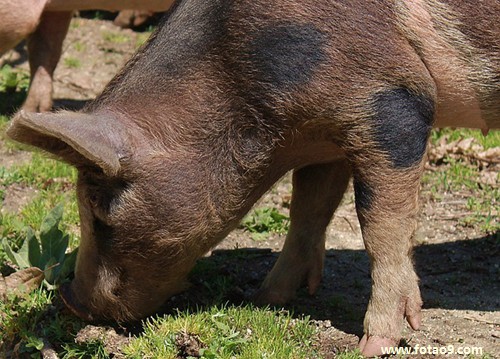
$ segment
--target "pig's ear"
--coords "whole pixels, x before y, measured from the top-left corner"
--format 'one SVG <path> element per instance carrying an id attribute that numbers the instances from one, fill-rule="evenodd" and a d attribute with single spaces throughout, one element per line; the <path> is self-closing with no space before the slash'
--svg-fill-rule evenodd
<path id="1" fill-rule="evenodd" d="M 39 114 L 20 111 L 13 119 L 7 131 L 8 136 L 17 141 L 40 148 L 53 154 L 65 161 L 75 166 L 92 165 L 100 167 L 106 175 L 113 176 L 120 171 L 120 158 L 125 157 L 123 153 L 125 137 L 123 128 L 117 121 L 110 118 L 104 118 L 82 113 L 66 112 Z"/>

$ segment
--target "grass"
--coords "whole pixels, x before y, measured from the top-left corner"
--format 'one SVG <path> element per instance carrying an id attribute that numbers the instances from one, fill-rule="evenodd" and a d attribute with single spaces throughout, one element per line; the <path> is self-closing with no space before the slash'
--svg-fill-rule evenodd
<path id="1" fill-rule="evenodd" d="M 73 45 L 76 51 L 78 52 L 82 52 L 86 51 L 87 46 L 85 46 L 87 45 L 78 41 L 76 41 Z"/>
<path id="2" fill-rule="evenodd" d="M 24 226 L 39 228 L 43 218 L 48 211 L 59 203 L 65 203 L 64 218 L 62 227 L 65 231 L 68 227 L 77 227 L 79 220 L 73 184 L 76 179 L 76 171 L 71 167 L 63 163 L 47 158 L 40 153 L 34 153 L 30 162 L 18 165 L 14 165 L 8 169 L 0 166 L 0 179 L 3 191 L 2 202 L 5 198 L 5 189 L 14 184 L 18 188 L 31 189 L 25 192 L 36 194 L 16 213 L 0 213 L 0 234 L 17 242 L 22 235 Z M 74 248 L 78 242 L 77 234 L 72 234 L 70 242 L 70 247 Z"/>
<path id="3" fill-rule="evenodd" d="M 427 183 L 433 200 L 439 202 L 448 193 L 462 193 L 466 200 L 467 213 L 460 217 L 458 223 L 462 226 L 478 228 L 481 232 L 492 233 L 500 231 L 500 223 L 498 219 L 500 215 L 500 189 L 498 185 L 500 181 L 500 174 L 496 173 L 496 185 L 490 185 L 480 181 L 481 175 L 479 163 L 463 158 L 454 158 L 448 157 L 443 160 L 443 165 L 438 167 L 436 171 L 424 173 L 423 182 Z M 447 129 L 432 132 L 431 142 L 435 144 L 445 135 L 450 142 L 470 137 L 474 138 L 485 150 L 495 147 L 500 147 L 500 131 L 491 131 L 487 136 L 483 136 L 479 130 L 454 130 Z"/>
<path id="4" fill-rule="evenodd" d="M 148 40 L 152 33 L 152 29 L 150 32 L 148 29 L 148 31 L 141 33 L 139 33 L 136 39 L 135 43 L 135 47 L 138 48 L 140 47 Z"/>
<path id="5" fill-rule="evenodd" d="M 205 358 L 313 358 L 320 356 L 314 349 L 313 340 L 316 331 L 306 318 L 298 320 L 293 318 L 289 313 L 284 311 L 276 312 L 266 309 L 257 308 L 250 306 L 237 307 L 227 306 L 217 306 L 192 313 L 186 311 L 173 315 L 147 320 L 144 333 L 130 344 L 124 351 L 132 358 L 177 358 L 179 352 L 177 342 L 182 335 L 196 338 L 200 357 Z"/>
<path id="6" fill-rule="evenodd" d="M 103 40 L 116 44 L 122 44 L 127 42 L 131 39 L 126 35 L 116 32 L 104 31 L 102 34 Z"/>
<path id="7" fill-rule="evenodd" d="M 500 131 L 496 130 L 490 131 L 485 137 L 480 130 L 465 129 L 455 130 L 447 128 L 445 129 L 433 130 L 431 134 L 431 143 L 435 143 L 444 136 L 448 136 L 448 139 L 450 142 L 465 138 L 469 138 L 471 137 L 475 139 L 486 149 L 500 146 Z"/>
<path id="8" fill-rule="evenodd" d="M 72 68 L 80 68 L 81 66 L 81 62 L 79 59 L 71 57 L 68 57 L 64 58 L 64 63 L 67 67 Z"/>
<path id="9" fill-rule="evenodd" d="M 60 303 L 56 303 L 54 291 L 40 289 L 31 293 L 18 296 L 11 296 L 0 302 L 0 342 L 0 351 L 10 357 L 14 347 L 20 357 L 31 355 L 35 357 L 40 357 L 40 351 L 44 344 L 44 340 L 50 340 L 50 344 L 60 346 L 58 352 L 64 355 L 72 350 L 81 349 L 74 343 L 74 334 L 86 324 L 73 316 L 58 313 L 54 305 L 58 306 L 57 310 L 60 310 Z"/>
<path id="10" fill-rule="evenodd" d="M 25 70 L 15 69 L 8 65 L 5 65 L 0 68 L 0 115 L 11 115 L 22 103 L 26 96 L 29 85 L 29 72 Z"/>

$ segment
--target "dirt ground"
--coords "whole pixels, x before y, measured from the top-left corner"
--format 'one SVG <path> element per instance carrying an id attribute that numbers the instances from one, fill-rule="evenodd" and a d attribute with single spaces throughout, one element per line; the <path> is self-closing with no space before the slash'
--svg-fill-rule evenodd
<path id="1" fill-rule="evenodd" d="M 429 188 L 424 187 L 422 193 L 422 209 L 415 253 L 415 262 L 421 281 L 421 288 L 424 301 L 423 325 L 420 331 L 405 330 L 404 337 L 409 345 L 441 347 L 481 347 L 485 353 L 500 359 L 500 246 L 497 234 L 488 236 L 474 229 L 458 226 L 457 221 L 466 211 L 467 198 L 475 195 L 466 191 L 458 193 L 443 193 L 440 202 L 432 201 Z M 333 355 L 336 351 L 355 347 L 362 332 L 362 320 L 368 302 L 370 285 L 368 257 L 365 252 L 354 207 L 353 192 L 350 188 L 327 232 L 327 252 L 324 279 L 319 291 L 312 297 L 302 292 L 289 307 L 298 315 L 309 315 L 320 328 L 320 346 L 325 355 Z M 86 101 L 95 97 L 135 50 L 141 34 L 116 28 L 110 21 L 75 19 L 64 45 L 64 54 L 55 75 L 55 91 L 56 107 L 80 108 Z M 254 241 L 247 232 L 237 228 L 204 260 L 212 263 L 220 275 L 237 278 L 238 286 L 227 300 L 236 302 L 255 290 L 275 261 L 284 242 L 284 235 L 273 235 L 265 241 Z M 286 176 L 258 205 L 274 206 L 286 213 L 291 191 L 290 176 Z M 29 158 L 25 153 L 12 153 L 0 145 L 0 165 L 6 165 Z M 3 61 L 27 68 L 26 55 L 23 51 L 13 51 L 4 56 Z M 12 208 L 2 210 L 15 210 L 15 203 L 33 195 L 18 188 L 11 188 Z M 194 290 L 173 299 L 171 305 L 197 297 Z M 68 59 L 79 59 L 80 66 L 70 68 Z M 204 275 L 195 276 L 193 282 L 202 281 Z M 430 357 L 425 355 L 418 355 L 411 358 Z M 449 358 L 464 357 L 450 354 Z M 119 34 L 127 37 L 114 36 L 110 34 Z"/>

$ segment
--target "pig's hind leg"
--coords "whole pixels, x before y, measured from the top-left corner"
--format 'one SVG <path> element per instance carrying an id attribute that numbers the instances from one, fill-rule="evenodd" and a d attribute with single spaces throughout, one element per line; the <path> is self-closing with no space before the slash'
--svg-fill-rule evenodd
<path id="1" fill-rule="evenodd" d="M 283 304 L 294 297 L 297 289 L 305 283 L 308 287 L 309 293 L 313 294 L 319 286 L 322 275 L 325 247 L 325 231 L 331 219 L 343 196 L 350 178 L 350 167 L 344 159 L 334 163 L 308 166 L 294 171 L 293 178 L 293 192 L 290 211 L 291 222 L 289 231 L 282 251 L 275 265 L 264 281 L 256 297 L 257 303 Z"/>
<path id="2" fill-rule="evenodd" d="M 53 74 L 61 55 L 63 41 L 66 35 L 72 16 L 72 12 L 45 12 L 37 29 L 28 39 L 28 49 L 31 74 L 31 81 L 27 98 L 22 108 L 29 112 L 42 112 L 49 111 L 52 106 Z"/>
<path id="3" fill-rule="evenodd" d="M 371 260 L 372 292 L 364 323 L 365 334 L 360 343 L 360 347 L 364 356 L 382 355 L 382 347 L 397 345 L 401 334 L 404 316 L 415 330 L 420 326 L 420 311 L 422 303 L 417 278 L 411 258 L 413 236 L 416 228 L 418 209 L 418 196 L 425 152 L 429 133 L 432 125 L 434 108 L 433 101 L 427 96 L 414 93 L 404 88 L 400 88 L 377 94 L 371 102 L 371 116 L 364 120 L 359 135 L 362 140 L 351 153 L 354 181 L 356 205 L 365 245 Z"/>

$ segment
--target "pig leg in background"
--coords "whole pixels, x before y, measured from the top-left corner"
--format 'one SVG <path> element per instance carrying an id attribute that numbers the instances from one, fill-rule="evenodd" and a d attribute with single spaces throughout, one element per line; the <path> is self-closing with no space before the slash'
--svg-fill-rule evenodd
<path id="1" fill-rule="evenodd" d="M 255 299 L 259 303 L 282 304 L 292 299 L 295 295 L 296 291 L 302 284 L 306 283 L 310 294 L 314 293 L 318 287 L 322 276 L 325 248 L 325 232 L 334 212 L 342 199 L 348 184 L 351 172 L 347 160 L 341 160 L 334 163 L 308 166 L 294 171 L 293 178 L 293 192 L 290 211 L 291 225 L 282 251 L 275 265 L 264 281 Z"/>
<path id="2" fill-rule="evenodd" d="M 154 12 L 146 10 L 121 10 L 113 22 L 117 26 L 124 28 L 129 28 L 138 27 L 142 25 L 148 21 L 150 17 L 154 15 Z"/>
<path id="3" fill-rule="evenodd" d="M 31 82 L 27 98 L 23 106 L 23 109 L 30 112 L 40 112 L 49 111 L 52 106 L 53 74 L 61 55 L 63 41 L 68 30 L 72 15 L 72 12 L 47 12 L 43 13 L 41 21 L 36 31 L 28 38 L 28 49 L 31 74 Z"/>
<path id="4" fill-rule="evenodd" d="M 434 106 L 431 100 L 423 96 L 413 94 L 405 89 L 397 89 L 375 97 L 375 115 L 365 122 L 371 126 L 364 129 L 365 133 L 359 137 L 365 140 L 351 164 L 353 169 L 356 207 L 362 231 L 365 246 L 370 257 L 371 266 L 372 291 L 364 322 L 364 335 L 360 343 L 361 352 L 367 356 L 382 355 L 381 347 L 398 345 L 405 317 L 413 329 L 418 329 L 421 321 L 420 313 L 422 302 L 418 285 L 418 280 L 412 261 L 413 236 L 417 226 L 418 204 L 418 196 L 426 146 L 433 119 Z"/>

